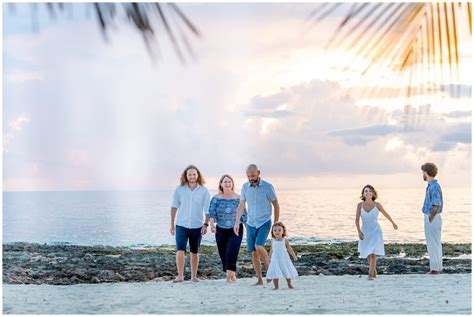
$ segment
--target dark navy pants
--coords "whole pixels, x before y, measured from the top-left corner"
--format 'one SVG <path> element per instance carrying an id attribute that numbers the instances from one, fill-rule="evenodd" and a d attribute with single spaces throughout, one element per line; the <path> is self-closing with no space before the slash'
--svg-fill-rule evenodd
<path id="1" fill-rule="evenodd" d="M 218 225 L 216 228 L 216 232 L 215 236 L 217 244 L 219 254 L 223 265 L 223 270 L 225 271 L 229 270 L 236 271 L 238 254 L 240 250 L 240 246 L 243 238 L 243 226 L 244 225 L 240 224 L 238 237 L 235 234 L 233 228 L 220 228 Z"/>

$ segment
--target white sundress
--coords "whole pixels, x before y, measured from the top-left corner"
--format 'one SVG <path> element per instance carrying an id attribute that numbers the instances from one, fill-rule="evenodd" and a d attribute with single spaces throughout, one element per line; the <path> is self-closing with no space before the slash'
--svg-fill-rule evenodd
<path id="1" fill-rule="evenodd" d="M 279 241 L 274 239 L 272 241 L 272 254 L 270 264 L 266 275 L 266 279 L 277 279 L 281 278 L 290 279 L 297 277 L 298 273 L 295 268 L 291 260 L 288 252 L 286 248 L 285 242 L 286 238 Z"/>
<path id="2" fill-rule="evenodd" d="M 362 258 L 367 258 L 371 254 L 381 255 L 385 255 L 384 248 L 384 244 L 382 231 L 380 225 L 377 220 L 379 211 L 376 205 L 368 213 L 364 208 L 362 204 L 361 211 L 361 216 L 363 224 L 361 230 L 364 235 L 364 239 L 359 241 L 358 245 L 359 257 Z"/>

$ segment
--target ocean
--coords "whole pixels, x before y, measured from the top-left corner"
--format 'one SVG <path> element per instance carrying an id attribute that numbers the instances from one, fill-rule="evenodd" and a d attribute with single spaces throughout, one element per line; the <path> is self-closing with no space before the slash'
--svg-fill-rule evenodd
<path id="1" fill-rule="evenodd" d="M 173 191 L 60 191 L 56 192 L 3 192 L 3 242 L 65 243 L 83 245 L 142 246 L 154 246 L 174 243 L 174 238 L 169 234 L 170 220 L 170 208 Z M 286 224 L 290 240 L 294 243 L 310 243 L 348 241 L 356 241 L 358 237 L 354 222 L 356 206 L 359 201 L 360 189 L 276 190 L 281 208 L 280 220 Z M 379 200 L 398 225 L 399 229 L 395 231 L 388 220 L 380 213 L 379 218 L 385 242 L 424 242 L 423 217 L 421 210 L 425 189 L 421 187 L 416 189 L 379 189 Z M 442 238 L 443 242 L 464 243 L 471 243 L 471 188 L 443 188 L 444 204 Z M 214 235 L 209 232 L 203 238 L 203 244 L 215 244 Z"/>

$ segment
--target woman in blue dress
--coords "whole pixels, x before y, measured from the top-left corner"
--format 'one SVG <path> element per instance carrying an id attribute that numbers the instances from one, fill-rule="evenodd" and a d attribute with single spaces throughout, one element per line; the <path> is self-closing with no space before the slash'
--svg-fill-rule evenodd
<path id="1" fill-rule="evenodd" d="M 216 240 L 219 254 L 223 265 L 223 269 L 226 273 L 226 282 L 231 283 L 236 282 L 236 274 L 237 260 L 243 236 L 243 225 L 246 221 L 247 215 L 245 210 L 241 218 L 241 222 L 238 236 L 233 232 L 237 212 L 237 208 L 240 202 L 240 196 L 234 192 L 234 183 L 233 178 L 229 175 L 224 175 L 220 178 L 219 185 L 219 193 L 212 198 L 209 209 L 210 224 L 211 232 L 215 233 Z"/>

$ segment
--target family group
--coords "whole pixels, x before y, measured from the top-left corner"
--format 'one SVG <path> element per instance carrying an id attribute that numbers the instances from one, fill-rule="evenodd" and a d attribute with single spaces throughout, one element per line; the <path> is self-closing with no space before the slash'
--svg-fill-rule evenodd
<path id="1" fill-rule="evenodd" d="M 292 281 L 298 274 L 290 258 L 297 261 L 297 256 L 287 239 L 288 233 L 285 225 L 280 220 L 280 206 L 273 185 L 261 178 L 259 168 L 254 164 L 250 164 L 246 170 L 248 181 L 242 186 L 240 196 L 234 190 L 235 186 L 233 178 L 229 175 L 223 175 L 219 181 L 217 194 L 211 199 L 202 174 L 196 166 L 190 165 L 185 168 L 180 177 L 180 184 L 174 192 L 171 210 L 171 220 L 170 233 L 176 238 L 176 264 L 178 273 L 173 282 L 183 282 L 186 250 L 189 242 L 190 249 L 191 281 L 199 282 L 197 275 L 199 260 L 199 252 L 202 236 L 210 230 L 215 236 L 218 250 L 227 282 L 232 283 L 236 282 L 237 261 L 245 226 L 247 249 L 251 254 L 253 267 L 257 278 L 255 285 L 264 285 L 262 262 L 266 269 L 266 281 L 274 283 L 274 289 L 279 289 L 279 279 L 286 279 L 288 288 L 293 288 Z M 378 214 L 381 213 L 391 222 L 394 230 L 399 228 L 384 208 L 377 200 L 378 194 L 373 186 L 365 185 L 361 192 L 360 201 L 356 208 L 355 222 L 359 238 L 358 250 L 361 257 L 368 259 L 369 265 L 368 280 L 377 279 L 376 263 L 378 257 L 384 255 L 384 242 L 381 228 L 378 222 Z M 426 163 L 421 166 L 423 178 L 428 184 L 422 209 L 426 241 L 430 263 L 430 274 L 440 274 L 442 270 L 442 255 L 441 236 L 443 201 L 441 187 L 435 178 L 437 174 L 437 166 L 432 163 Z M 264 247 L 270 232 L 272 237 L 270 253 Z"/>

